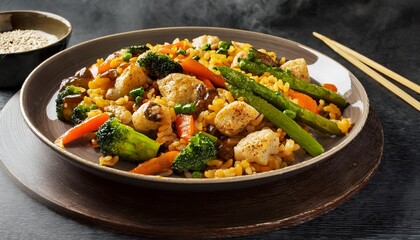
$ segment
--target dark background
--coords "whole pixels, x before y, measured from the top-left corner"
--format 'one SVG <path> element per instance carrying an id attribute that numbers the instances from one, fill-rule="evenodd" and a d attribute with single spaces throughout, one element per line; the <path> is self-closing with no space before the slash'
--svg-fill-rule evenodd
<path id="1" fill-rule="evenodd" d="M 33 9 L 51 12 L 67 18 L 73 24 L 73 31 L 70 46 L 101 36 L 122 32 L 148 28 L 176 26 L 213 26 L 235 28 L 263 32 L 296 41 L 318 50 L 335 59 L 355 74 L 367 91 L 372 109 L 380 118 L 384 129 L 385 143 L 381 166 L 372 180 L 360 193 L 335 210 L 309 222 L 290 228 L 249 237 L 246 239 L 277 239 L 281 238 L 304 239 L 341 239 L 346 238 L 369 239 L 420 239 L 420 145 L 419 112 L 397 97 L 346 61 L 313 36 L 312 32 L 317 31 L 369 57 L 419 84 L 420 68 L 420 1 L 413 0 L 399 1 L 335 1 L 331 0 L 319 1 L 309 0 L 287 1 L 240 0 L 222 1 L 195 1 L 191 0 L 179 1 L 156 1 L 116 0 L 110 1 L 88 0 L 50 0 L 46 1 L 0 0 L 0 11 Z M 131 239 L 131 237 L 84 225 L 57 214 L 24 194 L 11 180 L 4 171 L 0 171 L 0 239 Z M 0 89 L 0 110 L 8 100 L 18 89 Z M 401 87 L 418 100 L 420 95 L 403 87 Z"/>

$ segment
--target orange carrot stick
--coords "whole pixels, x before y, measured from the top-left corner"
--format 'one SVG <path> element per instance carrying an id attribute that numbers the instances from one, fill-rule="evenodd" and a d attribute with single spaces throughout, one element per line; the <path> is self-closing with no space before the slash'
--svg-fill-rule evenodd
<path id="1" fill-rule="evenodd" d="M 182 65 L 184 71 L 196 76 L 209 79 L 212 83 L 212 84 L 216 86 L 225 88 L 226 86 L 225 80 L 222 76 L 218 75 L 197 61 L 189 57 L 184 60 L 181 65 Z"/>
<path id="2" fill-rule="evenodd" d="M 60 136 L 54 143 L 59 146 L 62 147 L 66 144 L 75 140 L 79 138 L 88 133 L 98 130 L 100 126 L 104 123 L 109 119 L 109 115 L 106 113 L 102 113 L 86 120 L 70 129 Z"/>
<path id="3" fill-rule="evenodd" d="M 178 136 L 183 139 L 188 141 L 190 137 L 194 134 L 195 130 L 194 124 L 194 120 L 192 115 L 177 115 L 176 119 L 175 124 L 177 131 Z"/>
<path id="4" fill-rule="evenodd" d="M 146 161 L 140 164 L 135 168 L 130 171 L 130 172 L 139 174 L 152 175 L 160 173 L 165 171 L 171 168 L 171 165 L 174 160 L 179 153 L 179 151 L 171 151 L 163 153 L 159 156 Z"/>

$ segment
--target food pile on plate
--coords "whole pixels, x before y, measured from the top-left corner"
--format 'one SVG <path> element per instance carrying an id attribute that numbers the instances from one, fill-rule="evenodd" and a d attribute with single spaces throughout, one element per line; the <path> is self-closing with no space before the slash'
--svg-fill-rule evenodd
<path id="1" fill-rule="evenodd" d="M 86 66 L 62 81 L 56 100 L 57 119 L 75 125 L 56 140 L 56 144 L 62 147 L 75 140 L 88 141 L 101 153 L 99 164 L 111 167 L 124 160 L 137 164 L 130 172 L 137 174 L 197 178 L 210 178 L 231 177 L 254 174 L 283 168 L 294 163 L 296 152 L 304 152 L 314 157 L 323 153 L 325 148 L 316 140 L 320 136 L 339 136 L 347 134 L 352 125 L 350 119 L 342 116 L 342 112 L 348 104 L 345 98 L 338 94 L 334 83 L 318 85 L 311 82 L 305 59 L 286 59 L 263 49 L 256 49 L 249 43 L 238 42 L 228 39 L 220 39 L 216 36 L 205 35 L 192 39 L 176 39 L 171 43 L 136 45 L 119 49 L 104 59 L 100 58 L 90 66 Z"/>

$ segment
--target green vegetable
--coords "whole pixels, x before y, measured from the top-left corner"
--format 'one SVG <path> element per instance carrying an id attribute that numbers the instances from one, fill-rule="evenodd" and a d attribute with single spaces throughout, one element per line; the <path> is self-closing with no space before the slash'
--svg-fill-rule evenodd
<path id="1" fill-rule="evenodd" d="M 126 51 L 126 53 L 131 53 L 133 55 L 138 55 L 143 53 L 147 51 L 148 50 L 150 50 L 150 48 L 145 45 L 135 45 L 128 47 L 124 48 Z"/>
<path id="2" fill-rule="evenodd" d="M 209 160 L 216 159 L 217 151 L 216 145 L 216 141 L 214 141 L 206 135 L 202 133 L 198 133 L 191 137 L 189 143 L 186 148 L 183 149 L 175 159 L 171 166 L 174 171 L 178 173 L 181 173 L 185 171 L 201 171 L 205 169 Z"/>
<path id="3" fill-rule="evenodd" d="M 296 112 L 292 111 L 288 109 L 287 109 L 283 111 L 283 113 L 292 119 L 295 119 L 296 117 Z"/>
<path id="4" fill-rule="evenodd" d="M 70 86 L 66 86 L 63 90 L 59 92 L 55 101 L 56 103 L 56 113 L 59 120 L 67 122 L 71 122 L 71 116 L 73 112 L 73 110 L 83 99 L 83 94 L 80 89 L 81 88 L 71 85 Z"/>
<path id="5" fill-rule="evenodd" d="M 218 54 L 223 54 L 227 55 L 228 54 L 228 50 L 224 49 L 219 49 L 215 52 Z"/>
<path id="6" fill-rule="evenodd" d="M 211 45 L 209 44 L 205 44 L 200 48 L 204 51 L 211 50 Z"/>
<path id="7" fill-rule="evenodd" d="M 182 66 L 178 63 L 172 60 L 169 56 L 162 54 L 156 53 L 149 51 L 144 57 L 140 58 L 139 57 L 138 64 L 142 67 L 143 67 L 149 77 L 153 79 L 159 79 L 163 78 L 172 73 L 180 73 L 183 71 Z"/>
<path id="8" fill-rule="evenodd" d="M 158 151 L 160 146 L 157 142 L 138 132 L 129 126 L 121 123 L 117 118 L 111 118 L 101 126 L 97 132 L 97 141 L 100 147 L 100 152 L 104 155 L 119 156 L 120 160 L 133 161 L 144 161 L 155 157 Z"/>
<path id="9" fill-rule="evenodd" d="M 127 62 L 132 58 L 132 54 L 130 53 L 125 53 L 123 57 L 122 56 L 123 61 Z"/>
<path id="10" fill-rule="evenodd" d="M 181 55 L 185 55 L 183 56 L 187 55 L 187 54 L 186 50 L 182 49 L 179 49 L 177 52 L 177 54 Z"/>
<path id="11" fill-rule="evenodd" d="M 223 49 L 228 50 L 232 44 L 232 42 L 230 41 L 220 41 L 218 45 L 219 50 L 220 49 Z"/>
<path id="12" fill-rule="evenodd" d="M 218 45 L 218 50 L 215 52 L 218 54 L 223 54 L 227 55 L 228 54 L 228 50 L 229 48 L 232 44 L 232 42 L 228 41 L 220 41 Z"/>
<path id="13" fill-rule="evenodd" d="M 199 60 L 200 58 L 200 57 L 196 55 L 191 58 L 194 60 Z"/>
<path id="14" fill-rule="evenodd" d="M 231 84 L 248 90 L 253 92 L 257 95 L 263 98 L 278 108 L 282 110 L 289 110 L 295 113 L 297 121 L 301 122 L 313 128 L 322 132 L 334 135 L 338 135 L 342 134 L 336 123 L 325 118 L 320 115 L 313 113 L 306 109 L 298 105 L 293 102 L 286 99 L 280 92 L 276 92 L 271 90 L 264 86 L 258 83 L 246 75 L 240 72 L 227 67 L 220 66 L 218 69 L 227 82 Z"/>
<path id="15" fill-rule="evenodd" d="M 189 103 L 185 104 L 177 104 L 174 106 L 174 110 L 176 114 L 190 114 L 194 113 L 196 109 L 196 105 L 193 103 Z"/>
<path id="16" fill-rule="evenodd" d="M 279 66 L 279 63 L 273 59 L 267 54 L 259 51 L 256 49 L 252 47 L 251 47 L 248 54 L 247 59 L 254 62 L 260 62 L 266 64 L 270 66 L 277 67 Z"/>
<path id="17" fill-rule="evenodd" d="M 235 98 L 243 97 L 247 103 L 253 107 L 272 123 L 277 127 L 282 129 L 294 140 L 313 157 L 317 156 L 323 153 L 324 151 L 323 147 L 307 132 L 289 117 L 269 103 L 263 99 L 255 95 L 251 92 L 244 89 L 240 89 L 232 85 L 227 86 Z"/>
<path id="18" fill-rule="evenodd" d="M 346 107 L 348 104 L 345 98 L 334 92 L 326 88 L 310 83 L 302 81 L 298 79 L 291 75 L 290 71 L 284 71 L 281 69 L 276 67 L 272 67 L 261 62 L 256 61 L 254 62 L 248 59 L 240 59 L 239 64 L 240 69 L 247 72 L 257 75 L 261 75 L 267 72 L 271 74 L 275 77 L 289 83 L 291 89 L 304 93 L 316 99 L 324 99 L 325 101 L 333 103 L 339 107 L 342 108 Z"/>
<path id="19" fill-rule="evenodd" d="M 200 134 L 201 134 L 208 138 L 213 142 L 215 143 L 219 140 L 218 139 L 217 137 L 206 132 L 200 132 Z"/>
<path id="20" fill-rule="evenodd" d="M 143 87 L 139 87 L 139 88 L 134 89 L 129 92 L 130 96 L 134 98 L 137 105 L 139 103 L 143 96 L 145 92 Z"/>
<path id="21" fill-rule="evenodd" d="M 82 122 L 87 118 L 89 110 L 90 111 L 98 108 L 97 105 L 94 104 L 90 105 L 83 104 L 79 104 L 78 106 L 73 109 L 73 112 L 71 116 L 71 120 L 74 125 L 76 125 Z"/>
<path id="22" fill-rule="evenodd" d="M 203 176 L 202 172 L 201 172 L 195 171 L 197 172 L 193 172 L 192 175 L 193 178 L 202 178 Z"/>

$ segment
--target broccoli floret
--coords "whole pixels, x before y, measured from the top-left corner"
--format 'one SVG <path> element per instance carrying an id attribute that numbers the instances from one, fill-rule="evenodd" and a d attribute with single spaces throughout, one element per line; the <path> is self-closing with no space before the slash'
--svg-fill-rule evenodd
<path id="1" fill-rule="evenodd" d="M 83 95 L 80 89 L 81 88 L 79 88 L 75 86 L 72 85 L 68 86 L 58 94 L 55 103 L 56 101 L 56 113 L 59 120 L 69 122 L 71 121 L 71 116 L 73 112 L 73 110 L 83 99 Z"/>
<path id="2" fill-rule="evenodd" d="M 159 79 L 163 78 L 172 73 L 180 73 L 183 71 L 182 66 L 178 63 L 172 60 L 169 56 L 149 51 L 146 55 L 139 58 L 138 63 L 140 66 L 144 68 L 148 76 L 152 79 Z"/>
<path id="3" fill-rule="evenodd" d="M 157 142 L 138 132 L 131 127 L 122 123 L 116 118 L 111 118 L 101 126 L 97 132 L 97 141 L 100 147 L 100 152 L 104 155 L 119 156 L 120 160 L 133 161 L 144 161 L 156 156 L 160 146 Z"/>
<path id="4" fill-rule="evenodd" d="M 185 171 L 201 171 L 205 169 L 209 160 L 216 159 L 217 152 L 216 143 L 217 139 L 210 135 L 203 133 L 198 133 L 190 138 L 190 141 L 186 148 L 183 149 L 175 159 L 171 166 L 174 171 L 178 173 L 181 173 Z"/>
<path id="5" fill-rule="evenodd" d="M 134 45 L 132 46 L 123 48 L 126 50 L 126 53 L 131 53 L 129 54 L 136 55 L 141 54 L 147 51 L 148 50 L 150 50 L 150 48 L 145 45 Z"/>
<path id="6" fill-rule="evenodd" d="M 87 117 L 89 111 L 99 108 L 94 103 L 93 105 L 79 104 L 78 106 L 73 109 L 73 112 L 71 116 L 71 120 L 74 125 L 76 125 L 84 121 Z"/>
<path id="7" fill-rule="evenodd" d="M 148 50 L 150 50 L 150 48 L 145 45 L 134 45 L 132 46 L 126 47 L 124 48 L 125 52 L 122 56 L 123 61 L 124 61 L 128 62 L 132 57 L 137 56 L 147 51 Z"/>

